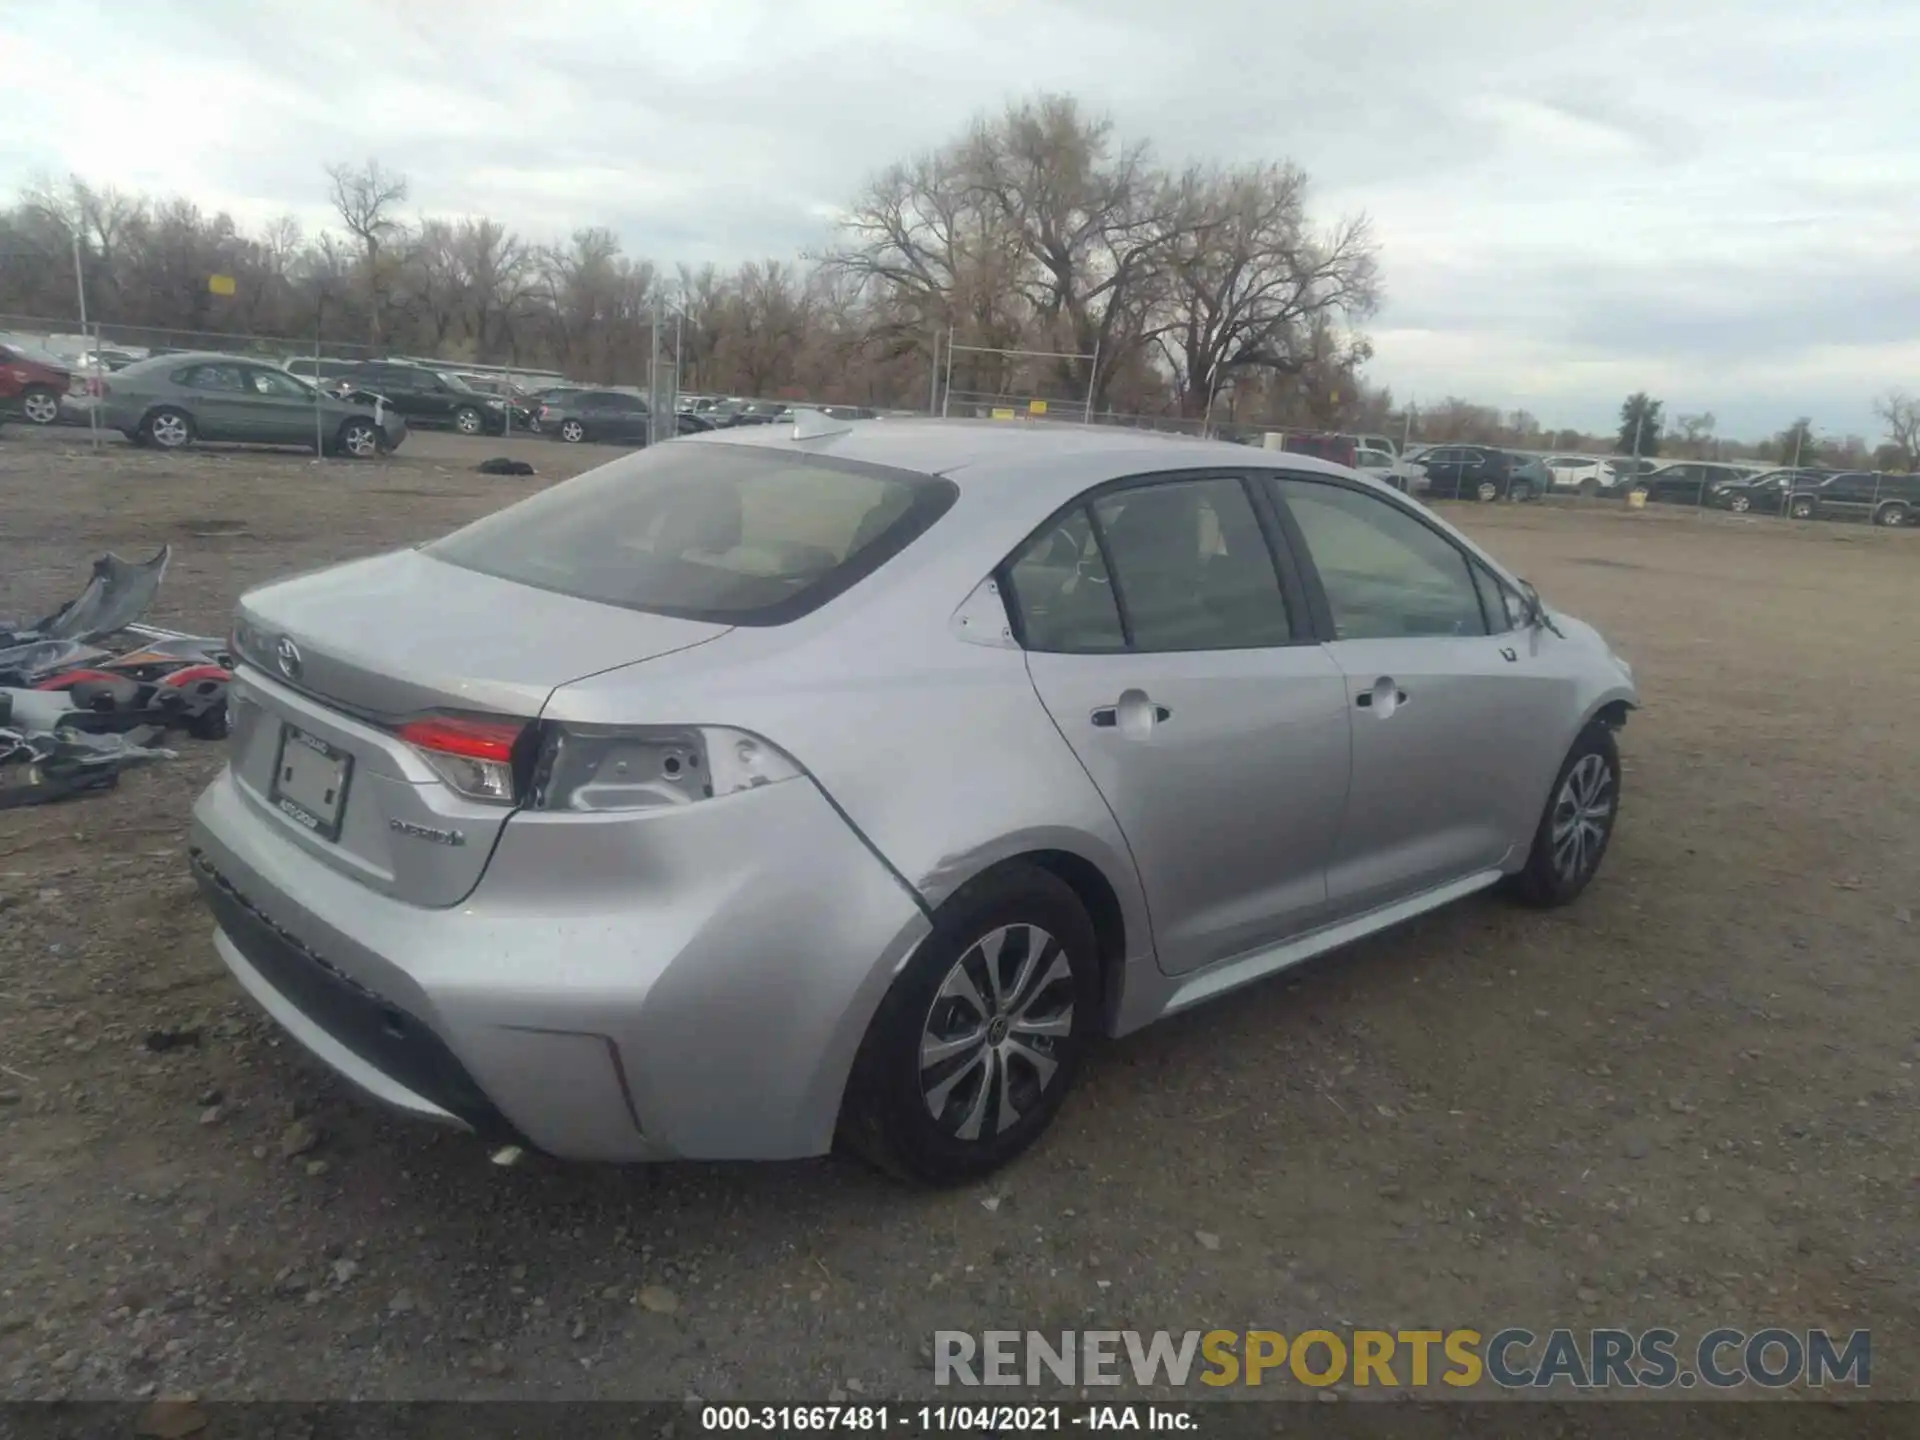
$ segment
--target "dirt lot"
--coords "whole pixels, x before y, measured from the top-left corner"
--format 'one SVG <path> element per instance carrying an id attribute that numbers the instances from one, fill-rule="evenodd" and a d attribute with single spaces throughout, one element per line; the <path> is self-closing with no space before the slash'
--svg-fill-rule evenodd
<path id="1" fill-rule="evenodd" d="M 1473 900 L 1295 976 L 1107 1048 L 1047 1142 L 990 1187 L 914 1194 L 840 1159 L 785 1166 L 490 1167 L 473 1141 L 397 1122 L 362 1106 L 258 1017 L 219 965 L 181 856 L 184 816 L 221 750 L 191 741 L 179 762 L 131 775 L 112 796 L 0 816 L 0 1395 L 124 1395 L 183 1389 L 218 1397 L 789 1397 L 931 1394 L 926 1344 L 933 1328 L 1475 1326 L 1873 1327 L 1875 1393 L 1920 1398 L 1915 1062 L 1920 1060 L 1920 666 L 1914 663 L 1920 543 L 1859 527 L 1532 506 L 1455 512 L 1556 602 L 1602 626 L 1638 668 L 1648 704 L 1625 733 L 1628 805 L 1605 871 L 1577 907 L 1545 916 Z M 75 590 L 94 554 L 177 548 L 153 621 L 219 631 L 239 590 L 275 575 L 429 536 L 542 484 L 470 473 L 502 444 L 417 435 L 402 459 L 366 466 L 242 452 L 162 457 L 9 427 L 0 442 L 0 614 L 38 614 Z M 520 441 L 512 446 L 555 474 L 609 454 Z M 152 1031 L 198 1031 L 199 1043 L 154 1052 Z"/>

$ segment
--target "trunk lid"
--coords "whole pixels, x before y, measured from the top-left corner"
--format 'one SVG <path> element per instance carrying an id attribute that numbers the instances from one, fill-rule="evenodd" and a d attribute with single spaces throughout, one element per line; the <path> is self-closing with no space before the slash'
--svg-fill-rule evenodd
<path id="1" fill-rule="evenodd" d="M 402 722 L 431 714 L 479 715 L 534 721 L 557 686 L 709 641 L 727 633 L 727 625 L 671 618 L 577 599 L 491 577 L 405 550 L 268 585 L 242 598 L 235 631 L 241 664 L 232 705 L 232 766 L 237 782 L 276 830 L 326 863 L 384 893 L 425 906 L 456 905 L 477 883 L 511 807 L 467 799 L 447 785 L 395 731 Z"/>

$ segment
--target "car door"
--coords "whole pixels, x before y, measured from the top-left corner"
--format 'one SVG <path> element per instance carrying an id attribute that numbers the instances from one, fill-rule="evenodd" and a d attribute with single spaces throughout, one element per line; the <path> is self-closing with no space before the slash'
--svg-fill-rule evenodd
<path id="1" fill-rule="evenodd" d="M 247 401 L 244 368 L 239 363 L 205 362 L 190 367 L 179 379 L 189 393 L 188 403 L 198 438 L 215 441 L 243 441 L 251 438 L 249 427 L 253 418 Z"/>
<path id="2" fill-rule="evenodd" d="M 1190 971 L 1315 927 L 1326 909 L 1326 866 L 1346 800 L 1350 728 L 1343 677 L 1327 652 L 1313 641 L 1299 578 L 1278 565 L 1249 480 L 1237 473 L 1132 481 L 1097 491 L 1051 522 L 1001 571 L 1037 694 L 1111 809 L 1132 851 L 1149 905 L 1159 963 L 1168 974 Z"/>
<path id="3" fill-rule="evenodd" d="M 1429 488 L 1431 495 L 1451 497 L 1456 493 L 1461 480 L 1463 452 L 1456 447 L 1442 447 L 1429 453 L 1421 458 L 1430 482 Z"/>
<path id="4" fill-rule="evenodd" d="M 1375 492 L 1328 477 L 1281 476 L 1270 481 L 1301 565 L 1317 628 L 1344 681 L 1352 722 L 1352 767 L 1345 815 L 1327 872 L 1330 920 L 1357 914 L 1501 866 L 1514 846 L 1528 843 L 1554 769 L 1572 682 L 1540 661 L 1537 633 L 1515 630 L 1517 597 L 1498 599 L 1499 581 L 1452 538 L 1408 506 Z"/>
<path id="5" fill-rule="evenodd" d="M 309 444 L 314 442 L 316 433 L 315 393 L 288 375 L 275 369 L 249 366 L 242 371 L 246 388 L 241 403 L 246 408 L 248 437 L 261 443 L 282 444 Z"/>

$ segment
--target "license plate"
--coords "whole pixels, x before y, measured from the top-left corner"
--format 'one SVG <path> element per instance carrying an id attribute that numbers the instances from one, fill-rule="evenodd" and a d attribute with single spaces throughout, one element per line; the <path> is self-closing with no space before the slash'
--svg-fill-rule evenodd
<path id="1" fill-rule="evenodd" d="M 269 798 L 274 806 L 297 823 L 328 840 L 338 840 L 352 766 L 352 756 L 291 726 L 284 726 Z"/>

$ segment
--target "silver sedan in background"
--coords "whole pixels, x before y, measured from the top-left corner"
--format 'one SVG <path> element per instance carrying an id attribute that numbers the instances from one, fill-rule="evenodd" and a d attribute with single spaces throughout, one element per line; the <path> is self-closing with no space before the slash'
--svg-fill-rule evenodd
<path id="1" fill-rule="evenodd" d="M 938 1184 L 986 1173 L 1023 1150 L 1053 1119 L 1094 1036 L 1124 1033 L 1496 884 L 1536 906 L 1570 902 L 1593 878 L 1617 821 L 1621 774 L 1613 734 L 1638 701 L 1631 669 L 1602 640 L 1425 508 L 1349 470 L 1302 456 L 1108 430 L 903 420 L 875 426 L 804 413 L 791 425 L 725 431 L 628 455 L 428 544 L 270 585 L 240 602 L 231 763 L 196 805 L 190 862 L 217 919 L 216 947 L 242 986 L 308 1049 L 374 1096 L 417 1116 L 462 1123 L 498 1145 L 607 1160 L 812 1156 L 841 1140 L 895 1173 Z"/>

